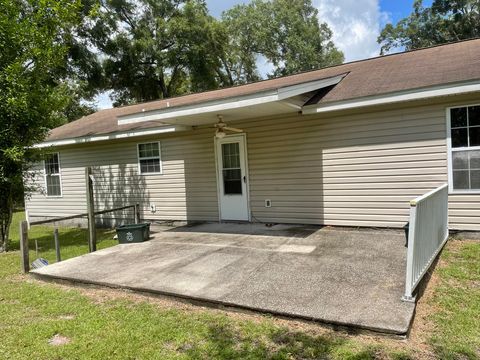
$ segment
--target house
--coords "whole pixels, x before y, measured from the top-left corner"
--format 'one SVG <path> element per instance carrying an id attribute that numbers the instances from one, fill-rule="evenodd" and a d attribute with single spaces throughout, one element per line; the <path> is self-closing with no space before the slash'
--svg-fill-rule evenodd
<path id="1" fill-rule="evenodd" d="M 86 212 L 84 167 L 92 165 L 95 179 L 95 199 L 97 208 L 106 208 L 139 202 L 143 211 L 143 217 L 148 220 L 239 221 L 385 227 L 403 227 L 408 220 L 410 200 L 448 182 L 450 229 L 480 230 L 480 40 L 471 40 L 339 65 L 305 73 L 223 89 L 100 111 L 52 130 L 45 142 L 37 145 L 48 152 L 44 164 L 38 164 L 46 189 L 31 196 L 25 203 L 30 220 L 71 215 Z"/>

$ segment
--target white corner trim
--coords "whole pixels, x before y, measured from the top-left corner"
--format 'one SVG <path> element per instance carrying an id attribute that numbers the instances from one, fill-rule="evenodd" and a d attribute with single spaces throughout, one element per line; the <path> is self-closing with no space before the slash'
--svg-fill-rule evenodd
<path id="1" fill-rule="evenodd" d="M 345 73 L 334 77 L 312 81 L 277 89 L 260 92 L 253 94 L 228 98 L 220 100 L 211 101 L 195 105 L 189 105 L 169 108 L 167 107 L 161 109 L 137 113 L 118 117 L 118 125 L 123 125 L 142 122 L 175 118 L 206 113 L 214 113 L 257 105 L 270 103 L 286 99 L 326 87 L 337 84 L 347 75 Z"/>
<path id="2" fill-rule="evenodd" d="M 92 142 L 126 138 L 142 136 L 160 134 L 188 130 L 192 127 L 184 126 L 168 126 L 159 128 L 134 131 L 119 132 L 110 134 L 86 136 L 82 137 L 66 139 L 48 141 L 37 144 L 32 147 L 37 148 L 44 148 L 52 146 L 61 146 L 79 144 L 87 143 Z"/>
<path id="3" fill-rule="evenodd" d="M 453 166 L 452 153 L 451 130 L 451 113 L 450 108 L 446 108 L 446 132 L 447 154 L 447 173 L 449 190 L 449 194 L 453 193 Z"/>
<path id="4" fill-rule="evenodd" d="M 463 94 L 480 91 L 480 81 L 474 81 L 476 82 L 465 83 L 461 85 L 457 84 L 453 85 L 447 85 L 413 90 L 405 92 L 392 93 L 379 96 L 369 97 L 349 100 L 347 101 L 335 102 L 331 104 L 312 105 L 304 107 L 302 113 L 305 114 L 312 114 L 363 107 L 409 101 L 435 97 Z"/>

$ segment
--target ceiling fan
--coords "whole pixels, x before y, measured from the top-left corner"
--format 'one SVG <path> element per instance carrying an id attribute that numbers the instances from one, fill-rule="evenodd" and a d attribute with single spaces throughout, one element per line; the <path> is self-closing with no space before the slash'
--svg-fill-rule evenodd
<path id="1" fill-rule="evenodd" d="M 220 139 L 225 137 L 226 135 L 225 129 L 227 131 L 239 133 L 243 132 L 243 130 L 241 129 L 230 127 L 224 122 L 223 123 L 223 118 L 221 115 L 217 115 L 218 121 L 214 126 L 216 129 L 216 134 L 215 136 Z"/>

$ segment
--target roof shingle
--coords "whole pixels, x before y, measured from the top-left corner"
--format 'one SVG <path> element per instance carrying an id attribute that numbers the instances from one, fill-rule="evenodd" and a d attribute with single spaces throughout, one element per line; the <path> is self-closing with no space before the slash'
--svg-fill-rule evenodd
<path id="1" fill-rule="evenodd" d="M 319 103 L 325 103 L 383 94 L 464 81 L 480 79 L 480 39 L 474 39 L 450 44 L 363 60 L 294 75 L 217 90 L 193 94 L 117 108 L 102 110 L 90 115 L 52 130 L 49 135 L 48 141 L 119 132 L 131 130 L 158 127 L 159 122 L 148 122 L 124 125 L 118 126 L 117 117 L 141 112 L 194 104 L 252 94 L 298 84 L 310 81 L 323 79 L 348 73 L 346 77 L 319 100 Z"/>

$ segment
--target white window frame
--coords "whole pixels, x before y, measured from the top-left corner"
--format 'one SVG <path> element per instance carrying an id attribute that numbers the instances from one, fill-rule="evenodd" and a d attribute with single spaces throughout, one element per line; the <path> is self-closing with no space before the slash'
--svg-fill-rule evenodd
<path id="1" fill-rule="evenodd" d="M 468 104 L 456 106 L 448 107 L 446 109 L 447 134 L 448 166 L 448 179 L 449 193 L 454 194 L 480 194 L 480 189 L 454 189 L 453 184 L 453 158 L 452 153 L 456 151 L 469 151 L 480 150 L 480 146 L 476 146 L 460 147 L 454 148 L 452 147 L 451 132 L 451 109 L 474 107 L 472 106 L 480 106 L 479 102 L 474 104 Z"/>
<path id="2" fill-rule="evenodd" d="M 149 141 L 147 142 L 137 143 L 137 155 L 138 169 L 138 173 L 143 176 L 156 175 L 162 175 L 163 173 L 162 156 L 161 145 L 160 141 Z M 150 144 L 153 143 L 157 143 L 158 145 L 159 152 L 159 156 L 149 157 L 140 157 L 140 150 L 139 152 L 140 145 Z M 158 159 L 159 161 L 160 171 L 158 172 L 152 172 L 142 173 L 141 168 L 141 160 L 149 160 L 151 159 Z"/>
<path id="3" fill-rule="evenodd" d="M 63 187 L 61 171 L 61 165 L 60 154 L 59 152 L 55 152 L 53 153 L 49 153 L 45 155 L 57 155 L 58 161 L 58 166 L 59 170 L 58 174 L 52 175 L 54 176 L 58 176 L 59 180 L 60 188 L 60 195 L 48 195 L 47 172 L 46 164 L 46 160 L 45 159 L 43 160 L 44 172 L 44 183 L 46 194 L 45 192 L 46 197 L 51 198 L 62 198 L 63 196 Z"/>

